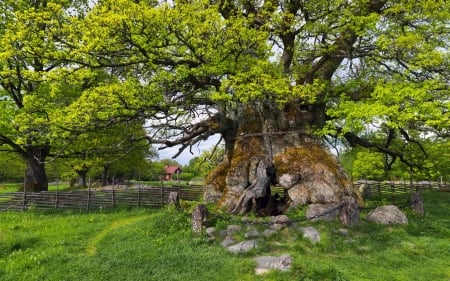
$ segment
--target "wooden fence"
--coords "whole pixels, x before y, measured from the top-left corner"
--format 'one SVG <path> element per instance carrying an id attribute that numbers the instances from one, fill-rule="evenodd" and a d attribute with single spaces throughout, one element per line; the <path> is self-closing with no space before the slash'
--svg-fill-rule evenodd
<path id="1" fill-rule="evenodd" d="M 0 211 L 9 210 L 25 210 L 29 208 L 42 209 L 58 209 L 81 210 L 92 210 L 104 208 L 110 208 L 123 206 L 130 207 L 134 206 L 139 207 L 161 207 L 168 203 L 168 197 L 170 192 L 179 192 L 179 199 L 196 201 L 201 199 L 203 193 L 202 186 L 174 187 L 160 186 L 162 187 L 142 187 L 122 189 L 100 190 L 51 191 L 39 192 L 34 193 L 28 192 L 16 192 L 0 194 Z"/>
<path id="2" fill-rule="evenodd" d="M 139 187 L 104 190 L 86 190 L 64 191 L 50 191 L 34 193 L 26 192 L 16 192 L 0 194 L 0 211 L 11 210 L 25 210 L 29 208 L 46 209 L 96 210 L 95 209 L 118 207 L 123 206 L 130 207 L 134 206 L 139 207 L 161 207 L 167 204 L 169 193 L 174 191 L 179 193 L 179 198 L 183 200 L 197 201 L 201 199 L 203 192 L 202 186 L 173 187 L 163 186 L 157 187 L 139 186 Z M 366 196 L 375 195 L 389 195 L 405 193 L 416 191 L 431 190 L 450 190 L 450 185 L 444 185 L 431 182 L 408 183 L 390 182 L 358 181 L 354 183 L 355 188 L 359 188 Z M 283 192 L 282 187 L 273 187 L 272 192 Z"/>
<path id="3" fill-rule="evenodd" d="M 359 181 L 354 183 L 354 187 L 357 188 L 367 196 L 374 195 L 389 195 L 407 193 L 416 191 L 433 190 L 449 190 L 450 186 L 449 184 L 442 184 L 434 182 L 415 182 L 411 183 L 407 182 L 393 182 L 385 181 L 387 182 L 364 181 Z"/>

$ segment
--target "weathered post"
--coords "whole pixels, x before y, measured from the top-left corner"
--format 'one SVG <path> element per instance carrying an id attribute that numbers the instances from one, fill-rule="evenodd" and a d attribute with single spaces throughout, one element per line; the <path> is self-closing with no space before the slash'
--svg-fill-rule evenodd
<path id="1" fill-rule="evenodd" d="M 198 204 L 195 208 L 192 214 L 192 224 L 193 232 L 196 233 L 201 233 L 202 231 L 203 226 L 207 225 L 209 214 L 209 212 L 206 206 L 202 204 Z"/>
<path id="2" fill-rule="evenodd" d="M 179 201 L 179 193 L 177 192 L 170 192 L 168 198 L 168 202 L 169 206 L 171 204 L 175 205 L 176 209 L 178 210 L 182 209 L 181 208 Z"/>
<path id="3" fill-rule="evenodd" d="M 344 196 L 340 214 L 339 218 L 342 224 L 349 226 L 355 225 L 355 224 L 359 223 L 360 217 L 359 207 L 356 201 L 353 197 L 348 196 Z"/>
<path id="4" fill-rule="evenodd" d="M 415 211 L 421 215 L 424 215 L 423 197 L 421 193 L 419 192 L 415 192 L 411 194 L 411 208 Z"/>

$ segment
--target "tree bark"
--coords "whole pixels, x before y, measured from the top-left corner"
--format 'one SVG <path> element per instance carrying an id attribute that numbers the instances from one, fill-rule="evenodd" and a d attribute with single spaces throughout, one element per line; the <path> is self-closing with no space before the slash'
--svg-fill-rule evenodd
<path id="1" fill-rule="evenodd" d="M 233 142 L 226 145 L 227 151 L 224 163 L 216 168 L 206 179 L 204 196 L 205 202 L 217 202 L 219 206 L 235 214 L 254 212 L 261 215 L 276 215 L 291 207 L 313 203 L 337 203 L 342 202 L 344 196 L 355 196 L 353 192 L 349 181 L 338 164 L 334 156 L 329 153 L 321 140 L 313 135 L 312 130 L 317 121 L 313 118 L 316 113 L 312 108 L 292 103 L 282 108 L 268 102 L 256 102 L 244 106 L 238 113 L 236 120 L 237 126 L 236 134 L 232 138 L 229 134 L 223 139 Z M 284 190 L 283 198 L 271 194 L 271 185 L 280 185 Z"/>
<path id="2" fill-rule="evenodd" d="M 103 186 L 107 186 L 108 184 L 108 177 L 109 167 L 111 166 L 107 165 L 104 165 L 103 168 L 101 181 L 101 185 Z"/>
<path id="3" fill-rule="evenodd" d="M 25 150 L 24 158 L 27 164 L 24 181 L 24 189 L 28 192 L 33 192 L 48 191 L 48 180 L 45 169 L 45 160 L 48 155 L 50 150 L 48 146 L 36 147 L 30 146 Z"/>
<path id="4" fill-rule="evenodd" d="M 85 188 L 87 187 L 87 177 L 88 169 L 83 169 L 81 170 L 76 170 L 77 173 L 79 178 L 78 179 L 78 183 L 80 187 Z"/>

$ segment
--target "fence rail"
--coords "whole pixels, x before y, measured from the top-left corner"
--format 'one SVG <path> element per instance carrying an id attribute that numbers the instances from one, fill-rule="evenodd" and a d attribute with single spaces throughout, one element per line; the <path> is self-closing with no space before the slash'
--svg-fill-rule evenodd
<path id="1" fill-rule="evenodd" d="M 195 201 L 200 199 L 203 193 L 202 186 L 174 187 L 160 186 L 162 187 L 143 187 L 123 189 L 99 190 L 52 191 L 36 192 L 15 192 L 0 194 L 0 211 L 5 210 L 25 210 L 29 208 L 44 209 L 92 210 L 97 209 L 124 206 L 128 207 L 132 206 L 141 207 L 161 207 L 167 204 L 170 192 L 179 192 L 179 199 Z"/>
<path id="2" fill-rule="evenodd" d="M 358 189 L 366 195 L 368 196 L 373 195 L 386 195 L 399 194 L 411 192 L 415 191 L 434 190 L 450 190 L 450 184 L 444 184 L 433 182 L 412 182 L 414 183 L 406 182 L 393 182 L 385 181 L 387 182 L 365 181 L 359 181 L 354 183 L 354 187 Z"/>
<path id="3" fill-rule="evenodd" d="M 134 206 L 139 207 L 161 207 L 168 203 L 169 192 L 178 192 L 180 199 L 185 200 L 196 201 L 201 199 L 203 192 L 203 186 L 193 185 L 185 187 L 171 187 L 167 186 L 153 187 L 146 186 L 123 189 L 99 190 L 52 191 L 39 192 L 35 193 L 27 192 L 13 192 L 0 194 L 0 211 L 11 210 L 25 210 L 30 208 L 43 209 L 96 210 L 94 209 L 109 208 L 123 206 L 130 207 Z M 405 193 L 414 191 L 433 190 L 445 190 L 450 191 L 450 185 L 431 182 L 404 183 L 394 182 L 359 181 L 354 183 L 354 187 L 360 189 L 366 196 L 375 195 L 389 195 Z M 283 192 L 282 187 L 274 187 L 271 192 Z"/>

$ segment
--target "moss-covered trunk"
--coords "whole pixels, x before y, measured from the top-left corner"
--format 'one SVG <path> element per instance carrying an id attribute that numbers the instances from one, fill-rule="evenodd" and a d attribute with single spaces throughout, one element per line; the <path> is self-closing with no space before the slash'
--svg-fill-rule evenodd
<path id="1" fill-rule="evenodd" d="M 312 135 L 312 128 L 317 120 L 314 115 L 315 111 L 311 108 L 290 104 L 281 109 L 269 103 L 258 102 L 247 105 L 239 110 L 236 118 L 237 130 L 234 136 L 226 136 L 228 150 L 226 160 L 212 172 L 206 180 L 204 198 L 208 202 L 216 202 L 222 207 L 233 213 L 243 213 L 251 211 L 264 215 L 271 215 L 281 213 L 289 207 L 312 203 L 332 203 L 341 202 L 343 196 L 352 195 L 351 186 L 335 159 L 322 144 L 320 139 Z M 283 194 L 271 194 L 271 187 L 275 185 L 281 186 L 284 190 Z"/>

